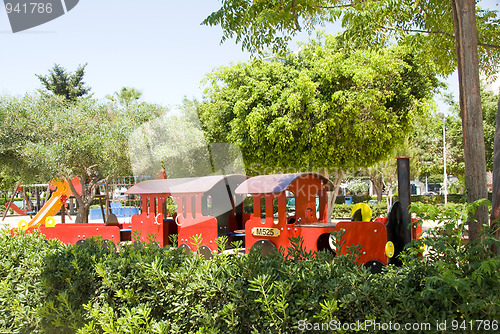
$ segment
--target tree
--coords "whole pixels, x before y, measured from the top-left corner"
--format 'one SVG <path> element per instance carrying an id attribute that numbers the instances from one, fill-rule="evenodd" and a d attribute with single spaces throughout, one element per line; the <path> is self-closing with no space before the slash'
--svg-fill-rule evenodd
<path id="1" fill-rule="evenodd" d="M 261 52 L 270 45 L 275 49 L 281 49 L 299 31 L 304 27 L 310 31 L 318 24 L 342 18 L 342 25 L 347 28 L 344 34 L 345 40 L 357 47 L 370 47 L 387 44 L 395 40 L 400 44 L 405 44 L 433 64 L 443 74 L 450 74 L 458 67 L 460 94 L 460 104 L 464 139 L 465 172 L 469 203 L 487 196 L 484 144 L 482 124 L 482 114 L 479 96 L 479 65 L 486 73 L 491 73 L 500 60 L 500 27 L 497 12 L 475 7 L 475 0 L 434 0 L 415 1 L 392 0 L 369 1 L 315 0 L 273 1 L 227 0 L 220 9 L 208 16 L 203 23 L 209 25 L 220 25 L 223 29 L 223 41 L 234 36 L 247 50 Z M 475 220 L 470 222 L 469 235 L 471 239 L 477 239 L 483 224 L 487 223 L 487 208 L 482 206 L 476 211 Z"/>
<path id="2" fill-rule="evenodd" d="M 26 96 L 21 99 L 9 98 L 6 103 L 0 104 L 0 112 L 10 120 L 10 129 L 1 128 L 0 138 L 9 137 L 13 139 L 0 152 L 0 159 L 12 165 L 27 166 L 20 172 L 24 179 L 35 175 L 37 179 L 46 181 L 55 178 L 63 178 L 68 181 L 78 175 L 84 192 L 81 196 L 72 188 L 73 193 L 79 205 L 76 222 L 88 222 L 88 211 L 98 186 L 104 182 L 108 176 L 123 173 L 130 173 L 130 163 L 127 147 L 129 136 L 137 126 L 163 114 L 165 110 L 158 106 L 143 104 L 132 111 L 123 109 L 117 110 L 90 99 L 81 99 L 72 104 L 67 104 L 65 99 L 59 96 L 54 97 Z"/>
<path id="3" fill-rule="evenodd" d="M 205 99 L 200 109 L 200 119 L 209 142 L 229 142 L 238 146 L 242 152 L 248 174 L 268 173 L 277 171 L 326 170 L 338 172 L 335 182 L 339 187 L 346 168 L 368 166 L 386 157 L 391 148 L 407 136 L 414 116 L 425 109 L 437 84 L 436 78 L 415 64 L 415 58 L 398 48 L 370 51 L 346 51 L 335 37 L 326 35 L 324 43 L 316 40 L 302 46 L 301 51 L 267 61 L 256 59 L 248 63 L 242 63 L 217 69 L 206 77 Z"/>
<path id="4" fill-rule="evenodd" d="M 210 142 L 225 141 L 235 143 L 241 148 L 247 165 L 257 169 L 272 166 L 280 168 L 295 167 L 323 168 L 328 167 L 343 168 L 367 166 L 376 162 L 387 155 L 387 148 L 402 140 L 409 130 L 414 114 L 425 109 L 438 82 L 433 75 L 420 70 L 412 56 L 397 48 L 374 51 L 360 51 L 344 52 L 336 37 L 326 36 L 324 43 L 315 41 L 302 45 L 301 53 L 289 55 L 269 61 L 257 60 L 232 66 L 218 68 L 206 78 L 207 87 L 200 117 Z"/>
<path id="5" fill-rule="evenodd" d="M 74 73 L 67 72 L 67 70 L 56 63 L 46 76 L 36 75 L 41 82 L 47 92 L 63 97 L 70 102 L 75 102 L 80 97 L 87 95 L 91 89 L 84 86 L 83 77 L 85 73 L 85 68 L 87 64 L 80 65 Z"/>
<path id="6" fill-rule="evenodd" d="M 141 97 L 143 93 L 134 88 L 130 87 L 122 87 L 120 91 L 116 92 L 112 95 L 106 95 L 105 97 L 110 100 L 114 103 L 118 103 L 123 107 L 128 108 L 133 104 L 137 102 Z"/>

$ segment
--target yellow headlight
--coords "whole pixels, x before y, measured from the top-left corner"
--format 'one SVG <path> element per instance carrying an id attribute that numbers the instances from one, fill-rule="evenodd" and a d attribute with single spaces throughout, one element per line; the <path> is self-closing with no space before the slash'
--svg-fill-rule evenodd
<path id="1" fill-rule="evenodd" d="M 395 249 L 394 251 L 394 246 L 393 242 L 389 241 L 388 241 L 385 246 L 385 252 L 387 256 L 387 257 L 392 258 L 394 255 Z"/>

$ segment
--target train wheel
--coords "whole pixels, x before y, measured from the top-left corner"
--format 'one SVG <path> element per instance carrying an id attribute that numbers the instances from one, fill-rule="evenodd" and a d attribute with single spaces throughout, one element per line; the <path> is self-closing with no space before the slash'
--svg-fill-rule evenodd
<path id="1" fill-rule="evenodd" d="M 81 239 L 79 240 L 74 244 L 78 246 L 83 246 L 87 244 L 87 240 L 85 239 Z"/>
<path id="2" fill-rule="evenodd" d="M 212 251 L 208 246 L 204 245 L 199 248 L 198 253 L 202 255 L 206 260 L 211 260 L 213 257 Z"/>
<path id="3" fill-rule="evenodd" d="M 267 255 L 273 253 L 277 253 L 278 251 L 276 247 L 271 241 L 263 239 L 257 241 L 252 245 L 251 249 L 255 249 L 256 248 L 260 249 L 260 254 L 263 255 Z"/>
<path id="4" fill-rule="evenodd" d="M 151 241 L 153 242 L 149 242 L 147 245 L 148 248 L 155 249 L 160 249 L 160 244 L 156 241 Z"/>
<path id="5" fill-rule="evenodd" d="M 143 242 L 139 240 L 135 240 L 133 243 L 134 248 L 137 250 L 141 249 L 145 247 L 144 242 Z"/>
<path id="6" fill-rule="evenodd" d="M 372 274 L 377 274 L 381 272 L 384 265 L 383 263 L 377 260 L 372 260 L 370 261 L 366 262 L 364 266 L 370 270 Z"/>
<path id="7" fill-rule="evenodd" d="M 372 211 L 370 207 L 365 203 L 358 203 L 353 206 L 353 207 L 351 211 L 351 221 L 371 221 L 372 215 Z"/>
<path id="8" fill-rule="evenodd" d="M 117 250 L 115 243 L 112 240 L 108 239 L 104 239 L 102 242 L 101 246 L 103 249 L 104 250 L 108 252 L 116 252 Z"/>
<path id="9" fill-rule="evenodd" d="M 183 250 L 184 250 L 185 254 L 187 255 L 191 254 L 191 250 L 189 246 L 186 244 L 182 244 L 177 247 Z"/>

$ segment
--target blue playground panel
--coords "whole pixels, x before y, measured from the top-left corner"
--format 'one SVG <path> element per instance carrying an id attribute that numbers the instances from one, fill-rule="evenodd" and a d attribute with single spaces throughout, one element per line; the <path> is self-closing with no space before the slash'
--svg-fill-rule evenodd
<path id="1" fill-rule="evenodd" d="M 139 214 L 139 208 L 131 207 L 121 207 L 121 205 L 112 205 L 114 204 L 120 204 L 118 203 L 112 203 L 112 204 L 111 212 L 117 216 L 117 218 L 124 217 L 131 217 L 132 215 Z M 94 209 L 90 209 L 89 214 L 89 220 L 93 220 L 102 219 L 102 211 L 99 207 Z"/>

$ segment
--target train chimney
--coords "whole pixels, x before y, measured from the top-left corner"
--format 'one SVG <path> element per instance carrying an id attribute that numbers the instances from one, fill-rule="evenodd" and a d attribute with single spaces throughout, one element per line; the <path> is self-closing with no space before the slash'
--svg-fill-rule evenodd
<path id="1" fill-rule="evenodd" d="M 401 227 L 403 231 L 404 237 L 404 245 L 410 243 L 411 239 L 411 228 L 410 230 L 411 219 L 409 211 L 410 201 L 410 174 L 409 157 L 398 157 L 397 160 L 398 191 L 398 196 L 401 207 Z"/>

